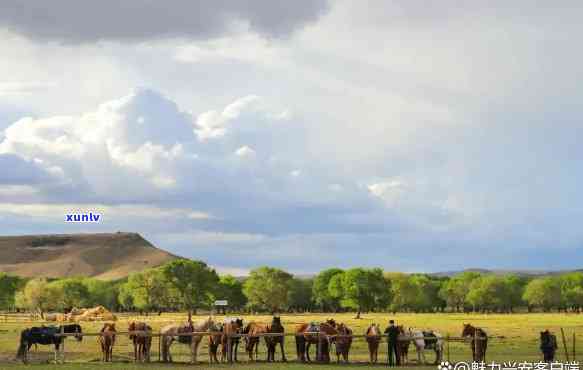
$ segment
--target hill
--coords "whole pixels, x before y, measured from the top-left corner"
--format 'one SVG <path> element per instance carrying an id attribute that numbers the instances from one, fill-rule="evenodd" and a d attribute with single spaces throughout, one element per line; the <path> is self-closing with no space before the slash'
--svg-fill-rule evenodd
<path id="1" fill-rule="evenodd" d="M 452 277 L 460 274 L 464 272 L 475 272 L 483 274 L 488 274 L 501 275 L 512 274 L 520 276 L 531 277 L 551 276 L 574 272 L 579 272 L 583 271 L 583 270 L 579 269 L 567 270 L 533 270 L 519 269 L 515 270 L 509 269 L 490 269 L 472 268 L 456 271 L 447 271 L 432 273 L 428 274 L 437 277 Z"/>
<path id="2" fill-rule="evenodd" d="M 78 234 L 38 235 L 16 236 L 0 236 L 0 271 L 27 277 L 40 276 L 47 277 L 90 276 L 106 280 L 110 280 L 124 277 L 133 272 L 161 265 L 178 257 L 155 247 L 137 233 L 119 233 Z"/>

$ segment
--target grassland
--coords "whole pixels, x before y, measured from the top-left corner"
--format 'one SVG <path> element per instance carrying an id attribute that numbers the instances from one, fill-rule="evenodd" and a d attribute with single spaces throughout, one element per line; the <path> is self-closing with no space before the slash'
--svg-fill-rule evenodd
<path id="1" fill-rule="evenodd" d="M 487 314 L 399 314 L 394 315 L 390 314 L 366 314 L 359 320 L 354 319 L 354 314 L 318 315 L 281 315 L 287 332 L 292 332 L 295 324 L 312 321 L 323 321 L 329 317 L 333 317 L 338 321 L 343 322 L 353 329 L 355 334 L 363 334 L 367 326 L 373 322 L 380 323 L 384 328 L 391 317 L 404 326 L 438 331 L 444 336 L 459 336 L 463 323 L 469 322 L 483 328 L 493 337 L 489 342 L 487 361 L 539 361 L 541 357 L 538 348 L 538 338 L 540 330 L 549 329 L 558 334 L 560 349 L 558 353 L 559 360 L 566 360 L 560 333 L 560 327 L 564 329 L 570 360 L 572 360 L 573 344 L 573 334 L 575 334 L 575 354 L 583 354 L 583 315 L 571 314 L 517 314 L 509 315 Z M 119 336 L 114 352 L 114 364 L 103 365 L 98 362 L 100 357 L 96 337 L 86 337 L 81 344 L 68 339 L 66 346 L 66 361 L 70 364 L 53 367 L 46 362 L 51 358 L 51 352 L 46 348 L 40 348 L 32 354 L 33 362 L 39 364 L 29 366 L 30 368 L 89 369 L 97 368 L 124 369 L 144 368 L 151 369 L 182 368 L 181 365 L 166 366 L 159 364 L 153 364 L 146 366 L 136 366 L 131 363 L 132 348 L 126 336 Z M 25 369 L 29 367 L 19 364 L 14 364 L 13 360 L 20 330 L 26 327 L 40 324 L 23 319 L 11 319 L 4 322 L 0 315 L 0 369 Z M 165 314 L 161 316 L 140 317 L 132 316 L 121 316 L 117 324 L 119 331 L 127 329 L 127 321 L 136 319 L 150 322 L 155 330 L 170 322 L 181 322 L 187 318 L 184 314 Z M 360 368 L 368 359 L 368 351 L 364 339 L 358 337 L 354 341 L 350 356 L 352 366 L 341 365 L 343 369 Z M 446 346 L 446 355 L 452 361 L 469 361 L 472 355 L 468 343 L 453 342 Z M 293 369 L 307 366 L 300 364 L 276 364 L 248 363 L 243 348 L 239 347 L 239 358 L 242 363 L 237 367 L 248 368 Z M 185 362 L 189 361 L 189 349 L 185 346 L 177 344 L 171 349 L 176 361 Z M 289 360 L 295 360 L 295 346 L 293 338 L 286 338 L 286 352 Z M 201 364 L 197 368 L 204 369 L 210 367 L 204 363 L 208 360 L 206 341 L 203 341 L 200 358 Z M 261 316 L 243 316 L 245 321 L 270 322 L 270 316 Z M 101 323 L 83 323 L 84 332 L 97 332 Z M 158 360 L 158 341 L 155 337 L 153 344 L 153 359 Z M 386 362 L 386 345 L 382 344 L 379 361 Z M 412 345 L 410 351 L 411 364 L 415 364 L 416 354 Z M 260 350 L 260 359 L 265 359 L 265 349 L 262 343 Z M 435 356 L 428 352 L 427 361 L 433 361 Z M 213 365 L 212 368 L 230 367 L 227 365 Z M 317 369 L 325 369 L 329 367 L 319 365 Z M 223 320 L 222 316 L 217 316 L 216 320 Z"/>

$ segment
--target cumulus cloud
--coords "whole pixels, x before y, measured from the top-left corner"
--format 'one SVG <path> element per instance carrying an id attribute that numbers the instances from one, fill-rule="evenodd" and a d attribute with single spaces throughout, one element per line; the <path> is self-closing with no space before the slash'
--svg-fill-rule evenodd
<path id="1" fill-rule="evenodd" d="M 242 29 L 249 29 L 268 36 L 285 36 L 307 23 L 315 20 L 328 10 L 327 0 L 305 0 L 290 2 L 269 2 L 253 0 L 238 1 L 234 2 L 222 0 L 199 2 L 180 0 L 169 2 L 144 2 L 135 0 L 123 2 L 108 0 L 93 3 L 82 3 L 72 0 L 60 0 L 48 2 L 38 2 L 33 0 L 19 1 L 7 0 L 0 5 L 0 27 L 4 27 L 34 38 L 54 40 L 73 43 L 92 42 L 102 40 L 145 40 L 159 38 L 185 37 L 198 39 L 212 37 Z"/>

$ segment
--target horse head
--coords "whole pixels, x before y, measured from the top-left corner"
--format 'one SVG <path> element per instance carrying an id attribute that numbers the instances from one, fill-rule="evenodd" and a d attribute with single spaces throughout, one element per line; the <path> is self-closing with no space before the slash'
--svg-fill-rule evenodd
<path id="1" fill-rule="evenodd" d="M 326 324 L 330 325 L 331 327 L 335 328 L 337 324 L 335 320 L 331 318 L 326 320 Z"/>
<path id="2" fill-rule="evenodd" d="M 461 336 L 462 337 L 474 336 L 475 334 L 476 328 L 469 324 L 464 323 L 463 326 L 463 328 Z"/>
<path id="3" fill-rule="evenodd" d="M 73 334 L 74 332 L 74 338 L 79 342 L 81 342 L 83 338 L 82 329 L 82 327 L 78 324 L 73 324 L 69 325 L 65 325 L 64 327 L 60 327 L 64 333 Z"/>

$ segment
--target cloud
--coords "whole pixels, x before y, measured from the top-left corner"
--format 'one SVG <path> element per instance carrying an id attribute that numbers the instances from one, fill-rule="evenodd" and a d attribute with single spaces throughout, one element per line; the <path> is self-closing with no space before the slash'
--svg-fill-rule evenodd
<path id="1" fill-rule="evenodd" d="M 50 169 L 45 170 L 34 161 L 28 161 L 14 154 L 0 154 L 0 168 L 5 169 L 0 172 L 0 185 L 36 185 L 49 182 L 54 180 L 50 173 Z"/>
<path id="2" fill-rule="evenodd" d="M 62 41 L 68 43 L 80 43 L 104 40 L 121 41 L 139 41 L 163 38 L 188 38 L 201 39 L 214 37 L 240 29 L 248 29 L 264 35 L 277 37 L 286 36 L 307 23 L 315 21 L 328 10 L 327 0 L 302 0 L 291 2 L 269 2 L 253 0 L 236 1 L 216 0 L 202 3 L 185 0 L 179 0 L 168 3 L 139 1 L 135 0 L 121 2 L 113 0 L 106 0 L 95 3 L 82 3 L 72 0 L 60 0 L 48 2 L 38 2 L 33 0 L 17 1 L 8 0 L 0 4 L 0 27 L 4 27 L 32 38 Z"/>
<path id="3" fill-rule="evenodd" d="M 47 82 L 37 82 L 15 81 L 0 81 L 0 98 L 5 97 L 22 97 L 31 95 L 38 91 L 44 91 L 57 86 L 53 83 Z"/>

